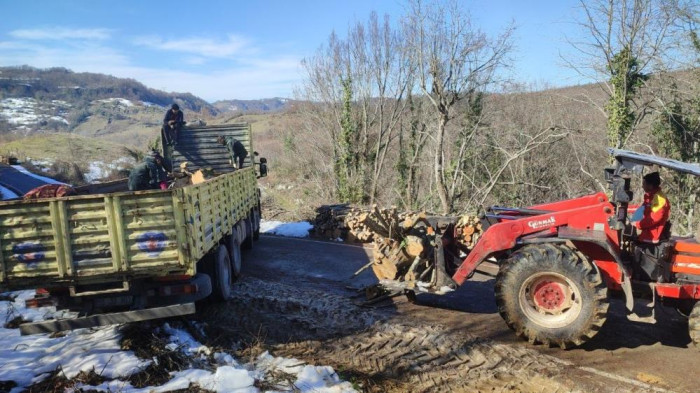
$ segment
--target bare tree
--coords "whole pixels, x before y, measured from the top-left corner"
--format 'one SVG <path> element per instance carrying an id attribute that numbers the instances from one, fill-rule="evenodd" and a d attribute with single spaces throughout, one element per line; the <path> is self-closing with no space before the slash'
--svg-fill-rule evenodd
<path id="1" fill-rule="evenodd" d="M 454 195 L 454 187 L 449 186 L 450 179 L 445 167 L 446 149 L 446 130 L 455 113 L 455 105 L 466 97 L 473 97 L 484 91 L 495 81 L 497 70 L 502 66 L 511 48 L 511 27 L 494 40 L 472 26 L 469 16 L 464 13 L 456 0 L 448 4 L 436 3 L 428 5 L 419 0 L 411 2 L 409 14 L 403 22 L 407 49 L 416 68 L 417 87 L 429 100 L 432 105 L 432 120 L 429 129 L 434 146 L 433 155 L 433 167 L 435 184 L 442 211 L 447 214 L 453 209 Z M 456 162 L 456 168 L 461 167 L 461 162 Z"/>
<path id="2" fill-rule="evenodd" d="M 358 23 L 349 29 L 348 38 L 342 41 L 334 33 L 329 39 L 327 46 L 320 49 L 314 57 L 304 61 L 307 77 L 302 97 L 317 104 L 313 106 L 315 113 L 306 117 L 318 127 L 324 129 L 333 148 L 332 161 L 336 166 L 336 187 L 342 189 L 342 183 L 347 182 L 353 191 L 348 193 L 352 202 L 374 202 L 378 193 L 380 176 L 383 172 L 388 152 L 406 105 L 405 95 L 409 87 L 410 64 L 405 57 L 406 53 L 401 50 L 401 38 L 398 32 L 392 29 L 387 16 L 381 22 L 376 13 L 371 13 L 368 23 Z"/>
<path id="3" fill-rule="evenodd" d="M 661 66 L 669 48 L 668 41 L 677 15 L 674 11 L 676 0 L 596 0 L 592 1 L 580 0 L 580 6 L 583 16 L 578 22 L 584 35 L 582 40 L 568 40 L 579 53 L 579 58 L 564 59 L 571 68 L 579 72 L 582 76 L 599 81 L 609 99 L 604 108 L 593 103 L 607 117 L 609 146 L 622 148 L 632 135 L 635 129 L 649 112 L 653 100 L 637 93 L 644 84 L 648 74 Z"/>

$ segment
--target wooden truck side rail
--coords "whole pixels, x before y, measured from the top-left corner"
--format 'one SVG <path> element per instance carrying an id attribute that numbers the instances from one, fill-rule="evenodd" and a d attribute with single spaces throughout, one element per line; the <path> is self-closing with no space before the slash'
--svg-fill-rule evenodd
<path id="1" fill-rule="evenodd" d="M 174 274 L 181 275 L 195 275 L 196 263 L 225 235 L 230 234 L 235 223 L 246 216 L 257 203 L 256 179 L 253 167 L 219 176 L 204 183 L 166 191 L 149 191 L 55 198 L 32 201 L 0 202 L 0 287 L 7 289 L 35 288 L 40 286 L 90 284 Z"/>

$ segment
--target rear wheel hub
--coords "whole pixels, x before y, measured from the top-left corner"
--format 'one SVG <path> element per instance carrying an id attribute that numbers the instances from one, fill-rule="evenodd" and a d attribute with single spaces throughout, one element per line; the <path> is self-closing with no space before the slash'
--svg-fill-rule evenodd
<path id="1" fill-rule="evenodd" d="M 529 277 L 523 284 L 519 292 L 519 300 L 521 309 L 530 320 L 539 325 L 549 328 L 554 328 L 566 326 L 573 322 L 581 312 L 582 300 L 578 287 L 566 277 L 558 273 L 552 272 L 540 272 Z"/>

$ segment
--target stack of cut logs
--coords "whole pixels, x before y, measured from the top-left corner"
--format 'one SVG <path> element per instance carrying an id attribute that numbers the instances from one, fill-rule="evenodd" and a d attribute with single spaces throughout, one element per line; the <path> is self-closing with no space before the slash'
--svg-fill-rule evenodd
<path id="1" fill-rule="evenodd" d="M 348 229 L 344 222 L 351 209 L 348 204 L 337 204 L 333 205 L 324 205 L 316 209 L 316 216 L 313 223 L 313 232 L 316 237 L 327 239 L 336 239 L 340 238 L 345 239 L 348 235 Z"/>
<path id="2" fill-rule="evenodd" d="M 455 226 L 455 235 L 458 241 L 469 248 L 473 248 L 481 234 L 482 230 L 482 225 L 479 218 L 477 216 L 469 215 L 462 215 Z"/>
<path id="3" fill-rule="evenodd" d="M 429 281 L 433 270 L 435 239 L 435 229 L 428 222 L 426 213 L 399 212 L 396 208 L 380 209 L 375 205 L 369 210 L 353 208 L 346 204 L 320 206 L 316 211 L 317 215 L 314 221 L 314 231 L 316 236 L 329 239 L 342 238 L 349 242 L 374 242 L 373 260 L 369 265 L 379 280 L 420 281 Z M 482 231 L 479 218 L 471 215 L 462 215 L 454 225 L 454 234 L 457 241 L 470 249 L 474 247 Z"/>
<path id="4" fill-rule="evenodd" d="M 374 244 L 373 258 L 371 265 L 374 274 L 381 280 L 394 280 L 411 282 L 431 280 L 434 269 L 435 229 L 429 223 L 425 212 L 417 213 L 398 213 L 395 208 L 387 209 L 379 209 L 375 206 L 369 211 L 350 212 L 346 217 L 346 223 L 352 235 L 359 239 L 368 238 L 372 240 Z M 477 216 L 464 215 L 459 218 L 454 227 L 456 240 L 471 250 L 481 233 L 481 224 Z"/>

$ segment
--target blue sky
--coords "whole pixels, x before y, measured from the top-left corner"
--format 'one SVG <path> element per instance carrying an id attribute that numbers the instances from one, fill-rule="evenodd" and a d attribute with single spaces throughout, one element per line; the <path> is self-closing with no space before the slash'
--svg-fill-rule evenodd
<path id="1" fill-rule="evenodd" d="M 397 21 L 404 12 L 405 2 L 396 0 L 301 1 L 254 0 L 242 1 L 110 1 L 56 0 L 50 1 L 0 0 L 0 66 L 27 65 L 41 68 L 61 66 L 79 72 L 95 72 L 136 79 L 148 86 L 167 91 L 190 92 L 209 101 L 224 99 L 253 99 L 275 97 L 291 97 L 302 76 L 300 60 L 313 55 L 317 48 L 325 42 L 333 30 L 343 37 L 351 23 L 367 20 L 371 10 Z M 519 82 L 559 86 L 581 83 L 574 72 L 561 65 L 558 54 L 571 52 L 564 36 L 574 37 L 578 32 L 574 22 L 577 0 L 516 1 L 512 0 L 466 1 L 462 3 L 471 13 L 474 24 L 488 33 L 497 34 L 512 22 L 516 24 L 514 61 L 511 76 Z"/>

